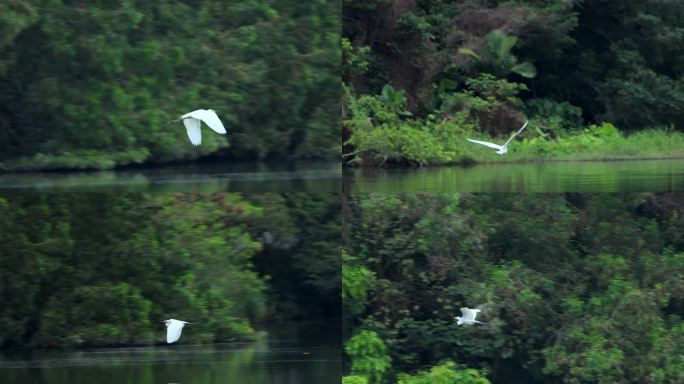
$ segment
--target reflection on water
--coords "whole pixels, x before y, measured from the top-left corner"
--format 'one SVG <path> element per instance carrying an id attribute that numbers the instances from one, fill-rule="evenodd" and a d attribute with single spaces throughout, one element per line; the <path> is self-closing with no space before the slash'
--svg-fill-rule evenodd
<path id="1" fill-rule="evenodd" d="M 23 173 L 0 173 L 0 190 L 67 191 L 154 191 L 199 192 L 237 191 L 246 192 L 340 192 L 341 163 L 321 162 L 289 162 L 267 163 L 241 162 L 222 162 L 220 163 L 196 163 L 158 167 L 146 169 L 135 169 L 108 171 Z"/>
<path id="2" fill-rule="evenodd" d="M 2 383 L 84 384 L 89 383 L 107 384 L 112 383 L 150 384 L 155 383 L 198 383 L 202 384 L 223 383 L 330 383 L 338 384 L 341 380 L 341 339 L 339 326 L 319 323 L 281 325 L 268 329 L 269 337 L 257 342 L 204 345 L 189 345 L 179 344 L 149 347 L 78 350 L 61 351 L 55 350 L 5 353 L 0 356 L 0 376 Z"/>
<path id="3" fill-rule="evenodd" d="M 630 191 L 650 191 L 654 192 L 679 191 L 684 190 L 684 159 L 671 160 L 611 161 L 588 161 L 477 165 L 472 167 L 431 167 L 404 169 L 346 169 L 343 176 L 343 187 L 347 192 L 451 192 L 455 191 L 472 192 L 607 192 Z"/>

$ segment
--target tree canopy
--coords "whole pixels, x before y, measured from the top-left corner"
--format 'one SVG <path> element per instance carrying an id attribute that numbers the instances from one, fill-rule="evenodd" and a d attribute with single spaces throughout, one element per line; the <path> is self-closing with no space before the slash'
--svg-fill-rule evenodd
<path id="1" fill-rule="evenodd" d="M 680 194 L 387 194 L 353 195 L 345 204 L 343 284 L 344 328 L 348 373 L 366 378 L 369 383 L 471 382 L 514 383 L 592 383 L 681 382 L 683 378 L 684 312 L 684 200 Z M 458 327 L 453 316 L 460 316 L 459 307 L 479 307 L 482 324 Z"/>
<path id="2" fill-rule="evenodd" d="M 0 322 L 0 346 L 34 346 L 125 345 L 149 344 L 163 340 L 163 319 L 176 318 L 198 323 L 183 337 L 191 342 L 247 340 L 256 337 L 251 324 L 271 320 L 334 318 L 340 316 L 339 230 L 335 231 L 336 215 L 321 215 L 322 210 L 339 212 L 339 202 L 325 196 L 303 203 L 303 196 L 266 194 L 250 197 L 233 194 L 136 194 L 113 193 L 57 194 L 24 193 L 0 197 Z M 266 214 L 281 218 L 281 222 L 266 223 Z M 284 229 L 278 225 L 286 221 L 291 225 Z"/>
<path id="3" fill-rule="evenodd" d="M 47 1 L 9 0 L 0 5 L 0 121 L 0 160 L 5 169 L 58 168 L 110 168 L 120 164 L 179 160 L 214 154 L 249 160 L 271 157 L 296 158 L 329 158 L 339 155 L 340 6 L 335 1 L 245 0 L 227 2 L 214 0 L 156 1 L 119 0 L 86 2 L 69 0 Z M 200 148 L 189 145 L 183 125 L 169 126 L 165 123 L 181 114 L 200 108 L 215 108 L 230 133 L 226 138 L 206 134 Z"/>

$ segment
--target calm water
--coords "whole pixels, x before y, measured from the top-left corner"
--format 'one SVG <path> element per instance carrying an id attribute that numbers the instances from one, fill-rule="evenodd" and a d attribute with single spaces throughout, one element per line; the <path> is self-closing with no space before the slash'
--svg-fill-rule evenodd
<path id="1" fill-rule="evenodd" d="M 456 191 L 473 192 L 593 192 L 644 191 L 659 192 L 684 190 L 684 159 L 670 160 L 611 161 L 600 162 L 594 161 L 531 163 L 511 164 L 489 164 L 470 167 L 430 167 L 405 169 L 345 169 L 343 185 L 346 192 L 452 192 Z"/>
<path id="2" fill-rule="evenodd" d="M 339 384 L 341 380 L 341 343 L 339 326 L 307 323 L 268 329 L 269 337 L 262 341 L 252 343 L 201 345 L 178 345 L 150 347 L 101 349 L 66 351 L 35 351 L 28 353 L 0 354 L 0 382 L 7 384 L 107 384 L 112 383 L 123 384 L 195 383 L 200 384 L 227 383 L 275 383 L 279 384 L 302 383 Z"/>
<path id="3" fill-rule="evenodd" d="M 340 163 L 323 162 L 289 162 L 267 163 L 241 162 L 223 162 L 219 163 L 194 163 L 183 165 L 173 165 L 143 169 L 134 169 L 109 171 L 22 173 L 0 173 L 0 190 L 65 191 L 154 191 L 199 192 L 237 191 L 244 192 L 332 192 L 336 193 L 340 191 L 341 167 Z"/>

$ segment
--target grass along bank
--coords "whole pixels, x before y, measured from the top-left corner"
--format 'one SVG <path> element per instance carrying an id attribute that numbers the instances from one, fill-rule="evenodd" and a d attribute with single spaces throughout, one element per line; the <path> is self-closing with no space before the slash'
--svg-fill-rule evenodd
<path id="1" fill-rule="evenodd" d="M 535 121 L 531 120 L 528 128 L 509 145 L 509 152 L 501 157 L 494 150 L 468 142 L 465 138 L 470 138 L 504 144 L 508 137 L 493 138 L 486 134 L 478 133 L 471 127 L 451 122 L 433 122 L 429 120 L 422 123 L 408 122 L 393 126 L 382 125 L 361 131 L 355 131 L 348 143 L 354 146 L 354 151 L 345 156 L 349 166 L 375 166 L 387 164 L 404 165 L 461 165 L 478 163 L 552 161 L 594 160 L 659 159 L 684 157 L 684 134 L 667 129 L 649 129 L 629 134 L 621 133 L 616 127 L 609 123 L 588 126 L 582 129 L 551 138 L 535 127 Z"/>

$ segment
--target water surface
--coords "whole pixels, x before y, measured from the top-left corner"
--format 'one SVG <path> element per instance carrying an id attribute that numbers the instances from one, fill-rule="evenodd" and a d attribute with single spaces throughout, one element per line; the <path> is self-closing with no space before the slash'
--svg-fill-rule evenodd
<path id="1" fill-rule="evenodd" d="M 194 163 L 143 168 L 106 171 L 34 172 L 0 173 L 0 190 L 25 190 L 50 192 L 81 191 L 113 191 L 130 192 L 153 191 L 194 192 L 329 192 L 336 193 L 340 191 L 341 165 L 337 162 L 233 162 L 223 161 L 219 163 Z"/>
<path id="2" fill-rule="evenodd" d="M 319 323 L 279 325 L 268 329 L 269 337 L 257 342 L 204 345 L 191 345 L 179 344 L 150 347 L 10 352 L 0 354 L 0 382 L 7 384 L 94 384 L 123 384 L 195 383 L 200 384 L 229 383 L 279 383 L 286 384 L 304 383 L 339 384 L 341 380 L 341 339 L 339 326 Z"/>
<path id="3" fill-rule="evenodd" d="M 437 167 L 381 169 L 377 168 L 353 169 L 345 169 L 343 176 L 343 188 L 349 192 L 453 192 L 457 191 L 470 192 L 601 192 L 640 191 L 663 192 L 684 190 L 684 159 L 674 160 L 598 161 L 549 162 L 537 163 L 484 164 L 470 167 Z"/>

